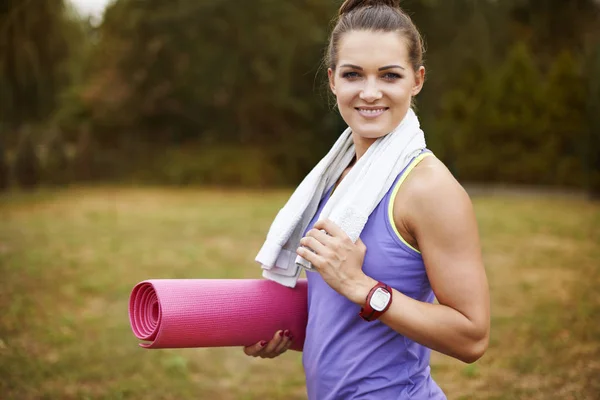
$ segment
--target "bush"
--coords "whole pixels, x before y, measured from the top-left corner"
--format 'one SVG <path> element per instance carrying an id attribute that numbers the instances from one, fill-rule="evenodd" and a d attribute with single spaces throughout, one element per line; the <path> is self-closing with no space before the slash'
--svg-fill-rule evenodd
<path id="1" fill-rule="evenodd" d="M 259 148 L 242 148 L 235 146 L 226 146 L 222 145 L 203 148 L 192 147 L 168 149 L 160 163 L 160 170 L 156 177 L 160 181 L 180 185 L 199 184 L 227 186 L 261 187 L 271 185 L 278 180 L 278 171 L 269 162 L 263 150 Z"/>
<path id="2" fill-rule="evenodd" d="M 0 138 L 0 191 L 3 191 L 9 188 L 9 170 L 5 155 L 5 151 L 3 142 Z"/>
<path id="3" fill-rule="evenodd" d="M 586 112 L 588 132 L 585 142 L 586 151 L 585 152 L 587 174 L 586 184 L 590 197 L 596 200 L 600 200 L 600 114 L 598 111 L 600 108 L 600 43 L 591 55 L 587 74 L 588 80 L 586 85 L 588 89 L 588 106 Z"/>
<path id="4" fill-rule="evenodd" d="M 17 184 L 23 188 L 30 189 L 39 184 L 40 180 L 40 165 L 38 157 L 35 150 L 32 131 L 26 127 L 21 132 L 15 157 L 14 168 L 14 174 Z"/>
<path id="5" fill-rule="evenodd" d="M 54 131 L 51 135 L 50 139 L 47 145 L 47 152 L 44 165 L 44 182 L 57 185 L 68 183 L 69 179 L 69 160 L 66 153 L 64 140 L 60 131 Z"/>
<path id="6" fill-rule="evenodd" d="M 76 150 L 73 162 L 74 172 L 75 178 L 79 181 L 87 181 L 92 180 L 95 176 L 94 165 L 95 167 L 94 158 L 94 143 L 91 131 L 88 127 L 84 127 L 79 136 L 78 141 L 76 146 Z"/>

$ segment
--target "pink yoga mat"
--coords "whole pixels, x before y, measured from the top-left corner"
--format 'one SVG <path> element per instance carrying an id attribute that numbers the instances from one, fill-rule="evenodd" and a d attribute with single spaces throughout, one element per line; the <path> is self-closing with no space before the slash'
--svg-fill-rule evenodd
<path id="1" fill-rule="evenodd" d="M 146 348 L 180 348 L 244 346 L 271 339 L 277 330 L 289 329 L 294 339 L 291 349 L 301 351 L 304 343 L 307 320 L 307 280 L 299 280 L 296 288 L 292 289 L 265 279 L 246 280 L 242 279 L 160 279 L 143 281 L 136 285 L 131 294 L 129 304 L 129 317 L 132 330 L 137 338 L 145 342 L 139 345 Z"/>

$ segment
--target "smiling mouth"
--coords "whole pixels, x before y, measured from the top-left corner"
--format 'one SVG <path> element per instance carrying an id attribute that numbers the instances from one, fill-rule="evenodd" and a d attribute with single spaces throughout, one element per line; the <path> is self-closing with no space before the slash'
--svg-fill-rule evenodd
<path id="1" fill-rule="evenodd" d="M 354 108 L 360 113 L 363 117 L 372 118 L 376 117 L 382 114 L 387 110 L 390 108 L 386 107 L 368 108 L 359 107 Z"/>

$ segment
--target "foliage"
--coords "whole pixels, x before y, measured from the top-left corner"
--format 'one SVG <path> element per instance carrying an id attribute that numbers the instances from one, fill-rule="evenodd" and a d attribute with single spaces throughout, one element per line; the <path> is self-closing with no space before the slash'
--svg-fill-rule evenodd
<path id="1" fill-rule="evenodd" d="M 585 142 L 585 160 L 587 165 L 586 186 L 592 197 L 600 199 L 600 102 L 600 43 L 591 54 L 589 63 L 588 76 L 590 76 L 587 94 L 588 99 L 586 113 L 586 120 L 588 128 Z"/>
<path id="2" fill-rule="evenodd" d="M 54 129 L 46 146 L 47 148 L 45 160 L 43 168 L 44 180 L 47 183 L 59 185 L 64 184 L 69 182 L 69 176 L 71 172 L 70 167 L 70 162 L 66 151 L 64 139 L 59 130 Z"/>
<path id="3" fill-rule="evenodd" d="M 26 125 L 21 131 L 19 142 L 15 156 L 14 167 L 14 174 L 17 184 L 23 188 L 30 189 L 37 185 L 40 181 L 41 177 L 41 169 L 39 159 L 36 152 L 32 128 Z"/>
<path id="4" fill-rule="evenodd" d="M 67 82 L 69 77 L 64 66 L 68 59 L 70 35 L 65 8 L 62 0 L 35 1 L 15 0 L 5 0 L 0 6 L 0 104 L 0 120 L 17 131 L 23 123 L 37 122 L 47 119 L 58 105 L 56 99 L 61 86 Z"/>
<path id="5" fill-rule="evenodd" d="M 264 0 L 245 8 L 227 1 L 202 2 L 180 0 L 168 3 L 157 1 L 120 1 L 107 11 L 105 22 L 100 29 L 101 40 L 93 58 L 106 60 L 93 71 L 84 93 L 86 104 L 92 111 L 94 120 L 100 127 L 98 136 L 101 144 L 120 145 L 120 129 L 133 129 L 132 135 L 162 143 L 181 143 L 187 140 L 204 139 L 224 143 L 263 144 L 284 139 L 287 134 L 310 123 L 318 128 L 318 120 L 323 118 L 322 105 L 305 100 L 311 95 L 319 55 L 326 36 L 326 23 L 319 20 L 331 6 L 319 1 L 312 1 L 302 4 Z M 100 129 L 108 124 L 110 130 Z"/>
<path id="6" fill-rule="evenodd" d="M 277 171 L 264 161 L 265 153 L 259 148 L 242 148 L 238 146 L 222 146 L 203 149 L 188 148 L 182 151 L 172 151 L 165 154 L 165 161 L 161 164 L 165 166 L 164 172 L 166 180 L 178 184 L 201 184 L 217 186 L 265 186 L 273 182 L 276 178 Z"/>
<path id="7" fill-rule="evenodd" d="M 33 8 L 34 2 L 11 0 L 0 5 L 0 97 L 5 105 L 0 112 L 0 122 L 9 127 L 4 136 L 9 151 L 14 151 L 17 128 L 26 122 L 58 127 L 65 147 L 80 147 L 76 162 L 82 164 L 78 179 L 139 180 L 178 184 L 205 183 L 264 185 L 295 184 L 319 160 L 345 126 L 336 112 L 331 110 L 321 58 L 339 1 L 305 0 L 294 2 L 267 0 L 236 2 L 221 0 L 116 0 L 108 7 L 100 27 L 78 17 L 62 0 L 53 0 Z M 465 0 L 407 0 L 402 3 L 424 35 L 428 49 L 426 57 L 428 80 L 416 103 L 430 147 L 461 181 L 482 181 L 589 187 L 596 181 L 598 141 L 595 137 L 595 123 L 597 69 L 591 66 L 600 35 L 599 5 L 593 0 L 527 0 L 487 1 Z M 93 143 L 93 160 L 86 157 L 85 142 Z M 223 163 L 237 172 L 223 174 Z"/>
<path id="8" fill-rule="evenodd" d="M 578 64 L 570 51 L 565 50 L 560 53 L 551 67 L 547 80 L 547 88 L 545 92 L 546 110 L 548 121 L 548 129 L 542 142 L 542 151 L 548 164 L 550 176 L 548 181 L 563 185 L 570 184 L 582 187 L 584 182 L 585 166 L 584 161 L 586 128 L 585 119 L 585 84 L 580 63 Z M 568 90 L 564 90 L 568 86 Z"/>
<path id="9" fill-rule="evenodd" d="M 75 180 L 80 181 L 87 181 L 95 179 L 100 172 L 97 163 L 97 153 L 96 144 L 89 128 L 84 127 L 80 133 L 77 141 L 75 154 L 73 162 L 73 171 Z"/>
<path id="10" fill-rule="evenodd" d="M 0 191 L 3 191 L 9 188 L 9 169 L 8 164 L 6 158 L 6 153 L 4 144 L 1 135 L 0 138 Z"/>
<path id="11" fill-rule="evenodd" d="M 507 181 L 511 179 L 519 183 L 532 182 L 545 174 L 543 156 L 538 150 L 542 137 L 549 127 L 543 118 L 542 91 L 542 79 L 527 47 L 519 42 L 510 50 L 505 63 L 497 70 L 497 74 L 485 77 L 487 86 L 480 101 L 481 105 L 474 115 L 468 117 L 471 127 L 470 136 L 462 142 L 465 148 L 461 149 L 462 158 L 461 171 L 468 170 L 468 174 L 481 181 Z"/>
<path id="12" fill-rule="evenodd" d="M 457 88 L 443 96 L 442 123 L 447 127 L 454 127 L 454 132 L 446 143 L 446 149 L 453 154 L 459 155 L 452 165 L 459 176 L 480 181 L 528 183 L 547 185 L 583 186 L 584 168 L 583 160 L 585 129 L 585 101 L 584 94 L 585 83 L 581 69 L 569 51 L 565 51 L 558 55 L 548 72 L 544 73 L 538 68 L 528 46 L 520 41 L 511 47 L 504 63 L 497 67 L 484 69 L 475 65 L 465 71 L 466 82 L 460 81 Z"/>

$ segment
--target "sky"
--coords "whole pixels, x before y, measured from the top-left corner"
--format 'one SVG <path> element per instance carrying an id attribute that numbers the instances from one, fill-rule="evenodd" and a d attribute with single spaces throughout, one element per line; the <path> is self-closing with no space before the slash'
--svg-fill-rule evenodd
<path id="1" fill-rule="evenodd" d="M 102 15 L 106 6 L 113 0 L 67 0 L 72 3 L 78 12 L 83 16 L 91 16 L 93 21 L 97 23 L 101 21 Z"/>

